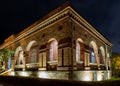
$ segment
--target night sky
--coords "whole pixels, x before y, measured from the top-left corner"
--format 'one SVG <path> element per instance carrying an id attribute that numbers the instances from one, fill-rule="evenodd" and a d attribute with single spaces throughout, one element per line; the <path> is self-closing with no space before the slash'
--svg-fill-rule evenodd
<path id="1" fill-rule="evenodd" d="M 4 39 L 11 35 L 12 34 L 16 34 L 18 33 L 24 29 L 29 26 L 33 23 L 49 13 L 50 12 L 65 2 L 68 1 L 77 9 L 80 15 L 84 18 L 94 27 L 108 39 L 112 42 L 113 46 L 113 52 L 120 53 L 120 0 L 1 0 L 0 3 L 0 44 L 3 43 Z"/>

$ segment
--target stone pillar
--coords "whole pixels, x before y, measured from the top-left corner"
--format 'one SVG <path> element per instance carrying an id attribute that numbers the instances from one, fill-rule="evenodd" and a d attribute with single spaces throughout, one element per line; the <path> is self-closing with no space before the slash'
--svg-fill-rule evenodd
<path id="1" fill-rule="evenodd" d="M 27 69 L 26 68 L 25 56 L 23 59 L 23 70 Z"/>
<path id="2" fill-rule="evenodd" d="M 28 56 L 28 51 L 24 51 L 23 63 L 23 70 L 27 69 L 26 68 L 26 59 Z"/>
<path id="3" fill-rule="evenodd" d="M 100 58 L 99 60 L 100 57 L 98 55 L 98 70 L 102 69 L 100 67 Z"/>
<path id="4" fill-rule="evenodd" d="M 64 59 L 63 57 L 64 61 L 63 62 L 64 66 L 70 67 L 69 66 L 71 63 L 71 48 L 67 47 L 65 48 L 64 49 L 64 57 L 63 55 Z"/>
<path id="5" fill-rule="evenodd" d="M 47 59 L 46 61 L 47 56 L 46 58 L 46 52 L 43 52 L 43 67 L 46 67 L 46 63 Z"/>
<path id="6" fill-rule="evenodd" d="M 11 64 L 11 69 L 14 70 L 15 68 L 15 59 L 12 59 Z"/>
<path id="7" fill-rule="evenodd" d="M 86 52 L 84 54 L 84 69 L 86 70 L 90 70 L 90 54 Z"/>
<path id="8" fill-rule="evenodd" d="M 42 63 L 43 59 L 43 53 L 39 53 L 39 63 L 38 61 L 39 65 L 39 67 L 40 69 L 43 65 L 43 61 Z"/>
<path id="9" fill-rule="evenodd" d="M 58 67 L 61 66 L 63 66 L 62 59 L 63 61 L 62 54 L 62 49 L 58 49 L 58 53 L 59 51 L 58 56 Z"/>
<path id="10" fill-rule="evenodd" d="M 95 57 L 97 64 L 98 70 L 100 70 L 100 60 L 99 62 L 98 52 L 96 51 L 94 51 L 95 55 Z"/>
<path id="11" fill-rule="evenodd" d="M 108 60 L 109 54 L 108 53 L 108 49 L 107 45 L 105 45 L 106 47 L 106 79 L 108 79 Z"/>
<path id="12" fill-rule="evenodd" d="M 29 51 L 24 51 L 25 63 L 26 63 L 30 62 L 29 53 Z"/>

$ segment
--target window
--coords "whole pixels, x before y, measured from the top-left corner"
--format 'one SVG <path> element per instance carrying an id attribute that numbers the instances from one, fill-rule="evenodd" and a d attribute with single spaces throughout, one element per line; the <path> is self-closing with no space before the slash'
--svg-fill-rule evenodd
<path id="1" fill-rule="evenodd" d="M 97 59 L 99 59 L 98 56 L 98 49 L 96 43 L 93 41 L 91 41 L 90 44 L 90 62 L 93 63 L 97 63 L 97 65 L 99 60 Z"/>
<path id="2" fill-rule="evenodd" d="M 80 61 L 80 44 L 78 43 L 76 43 L 76 60 L 77 62 Z"/>
<path id="3" fill-rule="evenodd" d="M 48 61 L 57 61 L 58 59 L 58 45 L 57 40 L 54 39 L 52 40 L 48 43 L 48 47 L 49 51 L 48 49 L 48 54 L 49 58 L 48 56 Z"/>
<path id="4" fill-rule="evenodd" d="M 91 63 L 95 63 L 95 56 L 94 51 L 91 51 Z"/>
<path id="5" fill-rule="evenodd" d="M 83 61 L 84 61 L 84 47 L 83 40 L 80 38 L 78 38 L 76 42 L 76 62 Z"/>
<path id="6" fill-rule="evenodd" d="M 50 61 L 54 61 L 53 60 L 54 55 L 53 57 L 54 53 L 53 55 L 54 52 L 54 43 L 51 43 L 49 51 L 50 53 Z"/>
<path id="7" fill-rule="evenodd" d="M 33 48 L 33 49 L 30 50 L 31 63 L 36 63 L 37 61 L 37 50 Z"/>
<path id="8" fill-rule="evenodd" d="M 53 38 L 49 40 L 47 46 L 47 50 L 46 54 L 47 58 L 47 70 L 57 70 L 58 60 L 58 43 L 56 39 Z"/>

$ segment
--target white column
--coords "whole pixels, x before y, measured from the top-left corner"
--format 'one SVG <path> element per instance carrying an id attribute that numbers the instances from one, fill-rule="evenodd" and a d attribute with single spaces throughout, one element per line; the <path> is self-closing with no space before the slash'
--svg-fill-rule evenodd
<path id="1" fill-rule="evenodd" d="M 107 45 L 105 45 L 106 47 L 106 62 L 105 60 L 106 64 L 106 79 L 108 79 L 108 49 Z"/>

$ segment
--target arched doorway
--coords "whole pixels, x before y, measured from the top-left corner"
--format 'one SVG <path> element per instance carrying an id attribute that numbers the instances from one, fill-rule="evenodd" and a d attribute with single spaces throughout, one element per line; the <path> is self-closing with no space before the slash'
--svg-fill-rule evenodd
<path id="1" fill-rule="evenodd" d="M 97 70 L 99 65 L 98 53 L 98 49 L 96 43 L 93 41 L 91 41 L 89 47 L 90 45 L 90 69 L 93 70 Z"/>
<path id="2" fill-rule="evenodd" d="M 101 64 L 105 64 L 105 51 L 103 47 L 100 47 L 99 51 L 100 63 Z"/>
<path id="3" fill-rule="evenodd" d="M 24 60 L 25 62 L 24 57 L 24 52 L 21 46 L 18 46 L 15 51 L 15 56 L 14 54 L 15 58 L 15 69 L 23 69 L 24 65 L 23 67 L 24 63 Z"/>
<path id="4" fill-rule="evenodd" d="M 58 43 L 56 39 L 54 38 L 53 38 L 49 40 L 47 44 L 47 69 L 50 70 L 57 70 L 58 58 Z"/>
<path id="5" fill-rule="evenodd" d="M 84 69 L 84 47 L 83 40 L 80 38 L 78 38 L 76 42 L 76 57 L 77 69 Z"/>
<path id="6" fill-rule="evenodd" d="M 34 41 L 30 41 L 26 48 L 25 54 L 26 53 L 27 54 L 26 59 L 26 65 L 27 69 L 38 69 L 39 65 L 38 60 L 38 46 L 37 42 L 33 40 Z"/>

